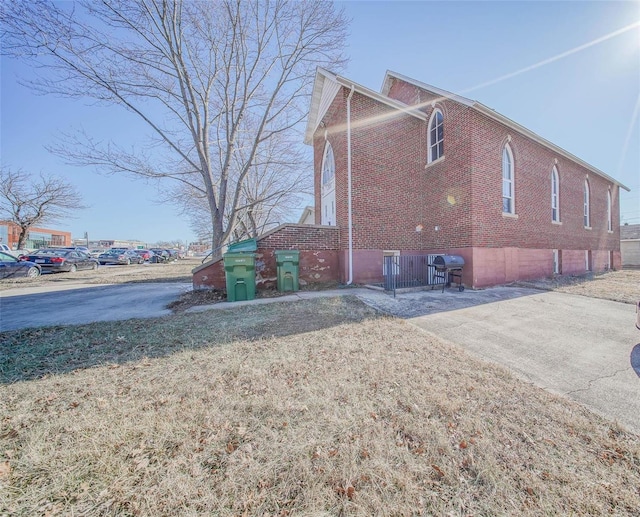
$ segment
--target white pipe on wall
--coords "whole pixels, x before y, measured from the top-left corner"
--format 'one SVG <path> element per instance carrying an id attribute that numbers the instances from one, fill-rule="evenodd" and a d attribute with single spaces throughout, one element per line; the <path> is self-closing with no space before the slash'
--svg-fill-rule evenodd
<path id="1" fill-rule="evenodd" d="M 352 84 L 350 92 L 347 98 L 347 149 L 348 189 L 348 264 L 348 280 L 346 285 L 351 285 L 353 281 L 353 239 L 352 216 L 352 173 L 351 140 L 351 99 L 353 95 L 355 87 Z"/>

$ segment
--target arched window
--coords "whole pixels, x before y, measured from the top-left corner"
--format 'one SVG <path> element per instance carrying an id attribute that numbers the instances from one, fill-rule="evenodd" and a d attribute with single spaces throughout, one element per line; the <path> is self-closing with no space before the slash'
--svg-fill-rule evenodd
<path id="1" fill-rule="evenodd" d="M 512 151 L 509 145 L 505 144 L 502 155 L 502 182 L 503 204 L 503 213 L 513 214 L 515 213 L 514 200 L 514 163 Z"/>
<path id="2" fill-rule="evenodd" d="M 428 161 L 432 162 L 444 156 L 443 139 L 444 141 L 443 130 L 443 117 L 442 113 L 439 109 L 435 109 L 432 114 L 429 123 L 428 146 L 429 150 L 428 155 Z"/>
<path id="3" fill-rule="evenodd" d="M 584 185 L 584 200 L 583 205 L 584 225 L 586 228 L 590 227 L 590 190 L 588 180 L 585 180 Z"/>
<path id="4" fill-rule="evenodd" d="M 556 167 L 554 166 L 551 172 L 551 197 L 552 219 L 553 222 L 560 222 L 559 205 L 559 177 L 558 172 Z"/>
<path id="5" fill-rule="evenodd" d="M 331 144 L 327 140 L 323 159 L 322 172 L 322 184 L 324 185 L 330 182 L 334 179 L 335 175 L 335 163 L 334 156 Z"/>
<path id="6" fill-rule="evenodd" d="M 609 232 L 613 231 L 612 222 L 612 201 L 611 192 L 609 189 L 607 192 L 607 227 Z"/>

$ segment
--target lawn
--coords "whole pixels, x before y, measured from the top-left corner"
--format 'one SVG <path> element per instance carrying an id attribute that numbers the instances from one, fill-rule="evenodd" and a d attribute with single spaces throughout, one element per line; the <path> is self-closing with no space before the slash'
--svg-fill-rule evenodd
<path id="1" fill-rule="evenodd" d="M 192 279 L 191 270 L 201 264 L 201 259 L 190 258 L 164 264 L 153 264 L 147 263 L 140 265 L 101 266 L 96 270 L 78 271 L 74 273 L 46 273 L 35 279 L 25 278 L 4 279 L 0 280 L 0 291 L 15 288 L 45 286 L 52 283 L 59 284 L 79 283 L 88 284 L 113 284 L 135 282 L 186 282 L 191 283 Z"/>
<path id="2" fill-rule="evenodd" d="M 479 361 L 452 344 L 439 341 L 405 322 L 380 316 L 352 296 L 247 307 L 194 314 L 181 313 L 162 319 L 7 332 L 0 335 L 0 515 L 514 515 L 636 515 L 640 504 L 640 438 L 593 414 L 577 404 L 522 382 L 504 369 Z"/>
<path id="3" fill-rule="evenodd" d="M 518 281 L 517 285 L 586 296 L 634 304 L 640 301 L 640 270 L 620 270 L 601 273 L 588 273 L 580 275 L 558 275 L 554 277 L 530 281 Z"/>

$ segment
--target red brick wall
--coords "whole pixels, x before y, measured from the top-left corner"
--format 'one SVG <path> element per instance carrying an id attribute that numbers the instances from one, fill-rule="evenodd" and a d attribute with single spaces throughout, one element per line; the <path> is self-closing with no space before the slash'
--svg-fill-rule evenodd
<path id="1" fill-rule="evenodd" d="M 382 250 L 422 250 L 426 253 L 435 250 L 463 255 L 467 262 L 464 279 L 466 284 L 481 286 L 553 274 L 553 249 L 562 250 L 563 273 L 584 273 L 584 250 L 592 250 L 592 270 L 605 270 L 612 250 L 614 268 L 620 267 L 618 188 L 609 181 L 529 138 L 465 105 L 439 97 L 398 79 L 393 79 L 388 96 L 410 105 L 417 105 L 428 119 L 436 106 L 444 113 L 444 159 L 427 164 L 427 122 L 402 113 L 368 97 L 355 93 L 351 99 L 354 275 L 355 282 L 372 281 L 381 275 Z M 314 156 L 317 223 L 320 219 L 320 179 L 325 137 L 331 142 L 336 162 L 336 202 L 339 239 L 341 279 L 346 282 L 348 262 L 346 99 L 349 91 L 344 88 L 337 95 L 314 136 Z M 514 158 L 515 218 L 502 214 L 502 149 L 508 139 Z M 551 170 L 555 164 L 559 175 L 560 225 L 551 221 Z M 590 187 L 590 207 L 591 229 L 585 229 L 583 223 L 583 184 L 588 177 Z M 607 230 L 607 192 L 611 189 L 613 232 Z"/>
<path id="2" fill-rule="evenodd" d="M 619 209 L 618 188 L 603 178 L 515 131 L 474 111 L 471 124 L 472 142 L 474 229 L 473 245 L 495 247 L 509 246 L 532 248 L 593 250 L 598 249 L 619 250 Z M 508 136 L 512 137 L 509 143 L 514 156 L 514 193 L 516 218 L 502 215 L 502 150 Z M 559 176 L 560 224 L 553 224 L 551 209 L 551 172 L 554 164 L 557 168 Z M 586 177 L 589 181 L 591 194 L 590 200 L 591 230 L 585 229 L 583 222 L 583 187 Z M 613 233 L 607 231 L 607 189 L 611 189 Z"/>
<path id="3" fill-rule="evenodd" d="M 468 109 L 456 103 L 441 103 L 436 105 L 445 113 L 445 159 L 427 166 L 427 122 L 405 114 L 355 92 L 351 101 L 352 135 L 353 249 L 401 249 L 422 248 L 436 241 L 440 245 L 469 245 L 471 241 L 470 171 L 469 166 L 470 138 L 463 130 L 469 117 Z M 344 250 L 348 245 L 348 212 L 346 122 L 345 88 L 338 95 L 314 136 L 314 154 L 316 201 L 316 223 L 320 220 L 320 197 L 322 160 L 325 144 L 325 130 L 333 149 L 336 163 L 336 198 L 337 224 L 341 228 L 340 245 Z M 428 117 L 434 109 L 429 105 L 424 111 Z M 435 232 L 434 227 L 439 225 L 439 232 Z M 423 232 L 417 232 L 416 227 L 421 227 Z"/>
<path id="4" fill-rule="evenodd" d="M 258 288 L 267 288 L 276 286 L 277 274 L 277 266 L 275 256 L 275 250 L 300 250 L 299 278 L 301 285 L 316 283 L 329 283 L 338 281 L 339 270 L 338 247 L 338 229 L 331 227 L 287 224 L 279 227 L 258 239 L 258 249 L 256 253 L 256 282 Z M 205 289 L 209 288 L 226 289 L 226 283 L 223 259 L 200 266 L 193 271 L 193 289 Z"/>

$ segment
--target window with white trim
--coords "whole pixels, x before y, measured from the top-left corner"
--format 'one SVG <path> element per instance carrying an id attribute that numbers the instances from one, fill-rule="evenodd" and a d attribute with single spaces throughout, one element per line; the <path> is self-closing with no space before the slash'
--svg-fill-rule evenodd
<path id="1" fill-rule="evenodd" d="M 560 274 L 560 255 L 559 250 L 555 249 L 553 251 L 552 249 L 553 255 L 553 273 L 556 274 Z"/>
<path id="2" fill-rule="evenodd" d="M 552 219 L 553 222 L 560 222 L 559 203 L 559 177 L 558 172 L 556 167 L 554 166 L 551 173 L 551 197 Z"/>
<path id="3" fill-rule="evenodd" d="M 502 155 L 502 189 L 503 209 L 503 213 L 513 214 L 515 213 L 514 200 L 514 166 L 513 155 L 509 144 L 505 144 Z"/>
<path id="4" fill-rule="evenodd" d="M 331 144 L 328 141 L 326 144 L 324 156 L 323 160 L 322 177 L 322 184 L 327 184 L 334 178 L 335 174 L 335 163 L 334 156 Z"/>
<path id="5" fill-rule="evenodd" d="M 432 114 L 429 122 L 428 143 L 428 163 L 432 162 L 444 156 L 444 146 L 443 148 L 444 133 L 443 114 L 439 109 L 435 109 Z"/>
<path id="6" fill-rule="evenodd" d="M 392 274 L 397 275 L 399 274 L 399 263 L 398 259 L 400 255 L 400 250 L 383 250 L 383 276 L 387 275 L 389 270 L 387 265 L 391 263 L 391 268 Z"/>
<path id="7" fill-rule="evenodd" d="M 583 213 L 583 217 L 584 227 L 586 228 L 590 227 L 590 192 L 588 180 L 585 180 L 584 185 Z"/>
<path id="8" fill-rule="evenodd" d="M 612 222 L 612 201 L 611 192 L 609 189 L 607 192 L 607 227 L 609 232 L 613 231 Z"/>

